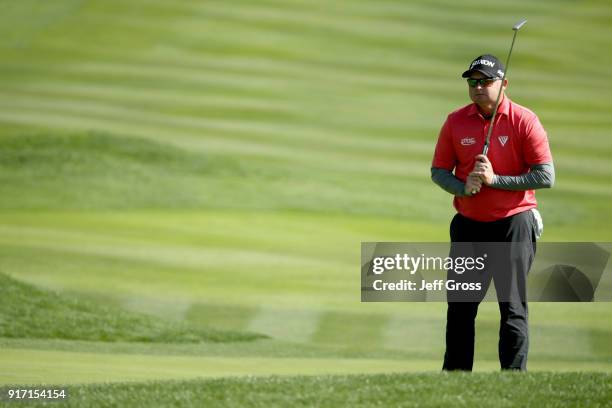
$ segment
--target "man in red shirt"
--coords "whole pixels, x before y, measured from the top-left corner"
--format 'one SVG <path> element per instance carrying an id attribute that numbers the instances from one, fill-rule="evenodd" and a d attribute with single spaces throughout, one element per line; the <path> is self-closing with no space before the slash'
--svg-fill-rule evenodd
<path id="1" fill-rule="evenodd" d="M 475 58 L 461 77 L 467 78 L 469 95 L 472 103 L 449 114 L 439 134 L 431 169 L 433 181 L 454 196 L 453 204 L 457 211 L 450 225 L 451 251 L 462 242 L 489 242 L 522 243 L 526 249 L 514 252 L 494 275 L 491 271 L 483 278 L 484 288 L 477 298 L 448 296 L 446 347 L 443 370 L 471 370 L 473 365 L 475 322 L 478 306 L 492 278 L 496 286 L 501 317 L 500 324 L 499 356 L 502 369 L 526 370 L 528 346 L 527 306 L 525 281 L 535 254 L 536 240 L 542 229 L 541 219 L 536 209 L 535 189 L 552 187 L 554 183 L 554 168 L 546 133 L 537 116 L 528 109 L 513 102 L 504 94 L 509 81 L 502 79 L 506 67 L 496 58 L 487 54 Z M 494 122 L 487 156 L 481 154 L 500 87 L 502 93 Z M 501 287 L 513 288 L 520 293 L 520 298 L 500 296 Z"/>

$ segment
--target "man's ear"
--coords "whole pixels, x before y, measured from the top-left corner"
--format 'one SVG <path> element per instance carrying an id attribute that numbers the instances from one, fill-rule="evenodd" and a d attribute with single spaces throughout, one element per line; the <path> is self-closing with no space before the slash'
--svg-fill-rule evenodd
<path id="1" fill-rule="evenodd" d="M 508 84 L 508 80 L 506 79 L 504 79 L 503 84 L 503 88 L 507 88 Z"/>

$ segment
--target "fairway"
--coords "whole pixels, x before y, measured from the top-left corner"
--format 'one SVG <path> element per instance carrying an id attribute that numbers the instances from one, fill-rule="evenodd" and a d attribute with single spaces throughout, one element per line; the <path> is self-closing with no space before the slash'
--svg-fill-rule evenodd
<path id="1" fill-rule="evenodd" d="M 434 384 L 442 364 L 446 310 L 444 303 L 360 303 L 360 242 L 447 242 L 452 198 L 430 180 L 430 167 L 437 134 L 448 113 L 470 102 L 461 75 L 472 57 L 488 52 L 505 57 L 515 21 L 529 18 L 513 51 L 508 96 L 537 113 L 548 133 L 558 179 L 553 189 L 536 193 L 545 224 L 544 242 L 612 242 L 612 138 L 612 99 L 612 56 L 605 51 L 612 36 L 612 10 L 605 1 L 488 3 L 481 1 L 264 1 L 58 0 L 53 2 L 0 0 L 0 284 L 0 384 L 66 384 L 97 397 L 98 387 L 137 387 L 143 395 L 157 387 L 193 387 L 199 380 L 213 391 L 226 380 L 239 396 L 251 392 L 252 381 L 278 381 L 291 389 L 319 385 L 326 374 L 355 385 L 353 374 L 385 384 L 424 378 Z M 603 382 L 608 396 L 612 363 L 612 308 L 609 303 L 530 303 L 530 379 L 535 389 L 558 377 L 569 385 L 586 378 L 585 393 Z M 474 381 L 499 381 L 497 349 L 499 310 L 494 302 L 479 307 Z M 263 396 L 250 402 L 241 397 L 221 399 L 231 405 L 260 406 L 288 402 Z M 301 405 L 313 405 L 313 391 L 305 392 Z M 375 404 L 367 398 L 353 405 Z"/>

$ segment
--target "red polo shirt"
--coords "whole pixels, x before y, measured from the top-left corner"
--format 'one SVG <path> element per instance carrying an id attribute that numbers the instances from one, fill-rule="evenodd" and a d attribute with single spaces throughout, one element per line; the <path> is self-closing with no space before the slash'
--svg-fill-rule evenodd
<path id="1" fill-rule="evenodd" d="M 504 96 L 499 106 L 487 156 L 491 162 L 495 175 L 520 175 L 529 171 L 531 165 L 551 163 L 552 159 L 546 133 L 537 116 L 530 110 L 513 102 L 509 98 Z M 475 163 L 475 156 L 482 153 L 490 121 L 484 118 L 479 112 L 476 104 L 472 103 L 449 114 L 440 132 L 433 159 L 432 166 L 452 171 L 459 180 L 465 182 Z M 479 221 L 493 221 L 522 212 L 537 206 L 534 190 L 514 191 L 493 188 L 483 185 L 480 192 L 473 196 L 459 197 L 455 196 L 453 203 L 458 212 L 466 217 Z"/>

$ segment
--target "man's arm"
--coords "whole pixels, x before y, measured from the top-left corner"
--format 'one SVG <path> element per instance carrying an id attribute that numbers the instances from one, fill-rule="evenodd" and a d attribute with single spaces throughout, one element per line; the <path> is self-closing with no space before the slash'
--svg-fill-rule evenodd
<path id="1" fill-rule="evenodd" d="M 449 170 L 443 168 L 431 167 L 431 179 L 443 189 L 449 193 L 459 197 L 469 196 L 473 195 L 472 191 L 479 192 L 482 182 L 476 177 L 468 177 L 468 182 L 464 183 L 455 177 L 455 175 Z"/>
<path id="2" fill-rule="evenodd" d="M 501 189 L 518 191 L 545 188 L 550 188 L 554 185 L 555 177 L 554 165 L 551 163 L 539 164 L 531 166 L 530 171 L 518 176 L 508 176 L 494 175 L 492 183 L 490 183 L 490 187 Z"/>
<path id="3" fill-rule="evenodd" d="M 465 184 L 455 177 L 453 173 L 447 169 L 432 167 L 431 170 L 431 179 L 444 190 L 453 195 L 458 196 L 463 196 L 464 194 Z"/>
<path id="4" fill-rule="evenodd" d="M 481 154 L 476 156 L 476 163 L 474 169 L 470 175 L 479 177 L 485 185 L 495 188 L 509 190 L 519 191 L 543 188 L 549 188 L 553 186 L 555 178 L 554 167 L 552 162 L 532 165 L 529 172 L 516 176 L 501 176 L 495 174 L 492 165 L 487 156 Z"/>

